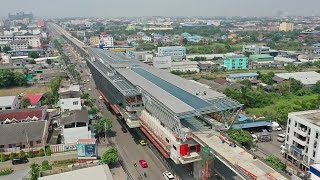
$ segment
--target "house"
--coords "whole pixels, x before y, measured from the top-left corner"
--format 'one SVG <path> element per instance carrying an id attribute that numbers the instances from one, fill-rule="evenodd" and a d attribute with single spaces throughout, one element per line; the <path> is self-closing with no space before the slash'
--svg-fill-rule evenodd
<path id="1" fill-rule="evenodd" d="M 80 86 L 76 84 L 67 84 L 61 83 L 64 84 L 60 87 L 59 91 L 60 103 L 60 107 L 62 112 L 74 110 L 81 110 L 81 99 Z"/>
<path id="2" fill-rule="evenodd" d="M 275 81 L 278 83 L 287 80 L 291 79 L 290 78 L 300 81 L 303 85 L 308 87 L 313 86 L 319 81 L 320 81 L 320 73 L 318 73 L 314 71 L 310 71 L 308 72 L 303 72 L 285 73 L 277 73 L 273 79 Z"/>
<path id="3" fill-rule="evenodd" d="M 74 143 L 75 143 L 80 139 L 86 139 L 91 138 L 91 132 L 88 127 L 89 123 L 89 118 L 88 111 L 86 110 L 71 110 L 73 111 L 63 112 L 61 115 L 60 125 L 62 126 L 62 133 L 64 141 L 65 144 Z"/>
<path id="4" fill-rule="evenodd" d="M 258 74 L 256 73 L 239 73 L 237 74 L 230 74 L 226 77 L 226 81 L 227 80 L 231 82 L 246 80 L 257 80 L 258 78 Z"/>
<path id="5" fill-rule="evenodd" d="M 142 41 L 149 42 L 153 41 L 151 40 L 153 39 L 149 36 L 144 35 L 143 37 L 142 35 Z"/>
<path id="6" fill-rule="evenodd" d="M 230 70 L 241 69 L 247 69 L 248 67 L 248 59 L 247 57 L 243 55 L 231 54 L 227 54 L 223 59 L 223 65 L 226 69 Z"/>
<path id="7" fill-rule="evenodd" d="M 135 34 L 133 35 L 129 35 L 127 38 L 127 43 L 136 42 L 142 40 L 142 37 L 144 36 Z"/>
<path id="8" fill-rule="evenodd" d="M 27 98 L 30 99 L 31 105 L 31 106 L 28 107 L 30 108 L 40 107 L 42 105 L 41 102 L 43 100 L 43 96 L 40 94 L 24 94 L 22 98 L 22 100 Z"/>
<path id="9" fill-rule="evenodd" d="M 200 61 L 198 64 L 198 65 L 200 72 L 211 72 L 213 63 L 210 61 Z"/>
<path id="10" fill-rule="evenodd" d="M 0 96 L 0 111 L 5 110 L 19 109 L 19 104 L 18 97 L 16 96 Z"/>

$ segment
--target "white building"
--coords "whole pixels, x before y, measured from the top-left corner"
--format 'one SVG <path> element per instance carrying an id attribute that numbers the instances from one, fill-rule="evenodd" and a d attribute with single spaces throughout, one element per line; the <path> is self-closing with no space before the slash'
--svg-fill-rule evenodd
<path id="1" fill-rule="evenodd" d="M 10 42 L 10 46 L 11 50 L 16 50 L 27 49 L 29 44 L 28 45 L 28 41 L 24 40 L 15 40 Z"/>
<path id="2" fill-rule="evenodd" d="M 14 40 L 13 36 L 11 35 L 1 35 L 0 38 L 0 42 L 10 42 Z"/>
<path id="3" fill-rule="evenodd" d="M 80 90 L 80 86 L 78 85 L 67 85 L 69 86 L 64 86 L 60 87 L 59 91 L 60 99 L 60 107 L 62 112 L 74 110 L 81 110 L 81 100 L 80 96 L 81 96 Z"/>
<path id="4" fill-rule="evenodd" d="M 198 66 L 198 62 L 194 61 L 178 61 L 174 62 L 174 60 L 171 64 L 170 72 L 171 71 L 180 71 L 185 72 L 187 71 L 198 72 L 200 71 Z"/>
<path id="5" fill-rule="evenodd" d="M 28 46 L 30 46 L 34 48 L 36 48 L 40 47 L 41 43 L 40 42 L 40 37 L 31 35 L 29 37 L 29 35 L 27 36 L 14 36 L 14 40 L 24 40 L 28 41 Z"/>
<path id="6" fill-rule="evenodd" d="M 18 97 L 16 96 L 1 96 L 0 99 L 0 111 L 2 110 L 6 110 L 19 109 L 19 104 Z"/>
<path id="7" fill-rule="evenodd" d="M 293 23 L 282 22 L 280 25 L 279 30 L 279 31 L 283 31 L 288 32 L 289 31 L 293 31 L 294 25 Z"/>
<path id="8" fill-rule="evenodd" d="M 316 163 L 320 163 L 320 120 L 320 110 L 308 110 L 310 111 L 293 112 L 288 114 L 287 129 L 286 136 L 285 147 L 287 151 L 286 156 L 287 159 L 294 164 L 304 171 L 308 170 L 309 166 Z"/>
<path id="9" fill-rule="evenodd" d="M 170 56 L 166 56 L 162 57 L 153 57 L 153 66 L 159 69 L 170 69 L 172 65 L 172 60 Z"/>
<path id="10" fill-rule="evenodd" d="M 269 54 L 271 49 L 270 48 L 270 47 L 265 46 L 249 45 L 244 45 L 243 48 L 242 52 L 248 52 L 252 54 Z"/>
<path id="11" fill-rule="evenodd" d="M 142 40 L 146 42 L 151 42 L 152 40 L 153 39 L 149 36 L 144 36 L 143 35 Z"/>
<path id="12" fill-rule="evenodd" d="M 100 41 L 106 46 L 114 46 L 114 40 L 112 36 L 110 35 L 100 35 Z"/>

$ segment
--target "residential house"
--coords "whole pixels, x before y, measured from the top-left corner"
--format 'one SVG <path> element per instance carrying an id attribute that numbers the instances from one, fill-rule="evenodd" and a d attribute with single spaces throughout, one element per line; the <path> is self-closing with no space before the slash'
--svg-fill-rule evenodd
<path id="1" fill-rule="evenodd" d="M 236 74 L 231 74 L 227 75 L 226 80 L 232 82 L 240 81 L 245 80 L 257 80 L 258 78 L 258 74 L 256 73 L 238 73 Z"/>
<path id="2" fill-rule="evenodd" d="M 243 55 L 231 54 L 227 54 L 223 59 L 223 66 L 228 70 L 245 69 L 249 68 L 248 67 L 248 59 L 247 57 Z"/>
<path id="3" fill-rule="evenodd" d="M 80 86 L 78 85 L 69 84 L 65 84 L 61 83 L 64 84 L 60 87 L 59 91 L 60 101 L 60 108 L 62 112 L 74 110 L 81 110 L 81 99 Z"/>
<path id="4" fill-rule="evenodd" d="M 133 34 L 135 35 L 129 35 L 127 38 L 127 43 L 135 42 L 140 41 L 141 41 L 143 36 L 141 35 Z"/>
<path id="5" fill-rule="evenodd" d="M 105 33 L 101 33 L 100 36 L 100 42 L 104 44 L 105 46 L 110 47 L 114 46 L 114 40 L 112 36 Z"/>
<path id="6" fill-rule="evenodd" d="M 212 67 L 214 63 L 210 61 L 201 61 L 198 63 L 198 67 L 201 73 L 202 72 L 211 72 L 212 68 Z"/>
<path id="7" fill-rule="evenodd" d="M 153 41 L 151 40 L 153 39 L 149 36 L 144 35 L 143 37 L 142 35 L 142 41 L 149 42 Z"/>
<path id="8" fill-rule="evenodd" d="M 21 100 L 26 99 L 26 98 L 30 99 L 31 105 L 27 108 L 31 108 L 40 107 L 42 106 L 42 100 L 44 99 L 42 95 L 43 94 L 24 94 Z"/>
<path id="9" fill-rule="evenodd" d="M 0 111 L 7 110 L 19 109 L 19 104 L 18 97 L 16 96 L 0 96 Z"/>

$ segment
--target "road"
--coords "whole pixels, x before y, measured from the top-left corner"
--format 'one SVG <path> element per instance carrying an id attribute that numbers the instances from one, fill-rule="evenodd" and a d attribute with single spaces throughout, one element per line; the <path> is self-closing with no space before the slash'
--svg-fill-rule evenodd
<path id="1" fill-rule="evenodd" d="M 70 58 L 71 62 L 76 64 L 76 68 L 79 72 L 81 69 L 84 73 L 81 73 L 82 81 L 89 79 L 89 82 L 84 83 L 84 87 L 87 91 L 90 87 L 91 91 L 88 91 L 91 97 L 97 99 L 96 104 L 101 110 L 102 115 L 107 117 L 111 119 L 113 122 L 112 132 L 113 130 L 115 132 L 113 137 L 111 137 L 111 141 L 115 144 L 123 160 L 131 175 L 136 179 L 163 179 L 162 173 L 167 170 L 161 163 L 154 155 L 150 149 L 146 146 L 142 146 L 138 143 L 138 139 L 129 132 L 130 130 L 125 126 L 128 130 L 128 133 L 123 133 L 121 130 L 122 125 L 118 121 L 116 117 L 107 109 L 103 101 L 99 100 L 100 95 L 95 88 L 95 84 L 92 78 L 88 75 L 89 71 L 85 64 L 81 64 L 81 61 L 77 60 L 78 58 L 73 51 L 69 48 L 65 48 L 66 52 L 71 54 Z M 146 160 L 149 166 L 148 168 L 143 168 L 139 165 L 138 161 L 142 159 Z M 147 174 L 147 178 L 141 175 L 145 172 Z M 137 167 L 133 166 L 136 162 Z"/>

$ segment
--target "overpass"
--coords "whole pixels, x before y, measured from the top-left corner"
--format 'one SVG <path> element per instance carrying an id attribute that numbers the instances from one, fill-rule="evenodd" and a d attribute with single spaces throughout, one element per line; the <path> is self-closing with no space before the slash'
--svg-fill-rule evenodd
<path id="1" fill-rule="evenodd" d="M 249 152 L 240 147 L 233 147 L 231 142 L 225 137 L 220 134 L 219 130 L 228 129 L 235 119 L 242 106 L 241 104 L 213 90 L 195 83 L 137 61 L 118 56 L 111 52 L 105 50 L 87 47 L 81 42 L 77 40 L 60 27 L 54 24 L 49 24 L 50 29 L 54 30 L 63 36 L 86 60 L 100 93 L 116 114 L 121 116 L 130 128 L 139 128 L 157 148 L 164 157 L 172 160 L 177 164 L 192 164 L 195 179 L 208 179 L 215 172 L 228 179 L 288 179 L 286 176 L 281 174 L 267 165 L 261 160 L 256 158 Z"/>

